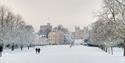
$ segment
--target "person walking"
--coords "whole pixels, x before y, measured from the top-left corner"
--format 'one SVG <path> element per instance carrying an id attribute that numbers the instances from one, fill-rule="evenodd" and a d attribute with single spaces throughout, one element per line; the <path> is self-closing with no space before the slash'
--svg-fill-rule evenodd
<path id="1" fill-rule="evenodd" d="M 40 48 L 38 48 L 38 53 L 40 53 Z"/>
<path id="2" fill-rule="evenodd" d="M 35 48 L 36 53 L 37 55 L 38 50 L 39 49 Z"/>
<path id="3" fill-rule="evenodd" d="M 0 57 L 2 57 L 3 47 L 4 46 L 0 44 Z"/>
<path id="4" fill-rule="evenodd" d="M 20 46 L 22 52 L 23 49 L 23 45 Z"/>
<path id="5" fill-rule="evenodd" d="M 11 47 L 11 51 L 14 51 L 15 45 L 14 47 L 14 42 Z"/>

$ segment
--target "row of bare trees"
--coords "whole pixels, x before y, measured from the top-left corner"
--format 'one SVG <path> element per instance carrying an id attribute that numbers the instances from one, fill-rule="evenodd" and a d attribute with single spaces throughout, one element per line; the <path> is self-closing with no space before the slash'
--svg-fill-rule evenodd
<path id="1" fill-rule="evenodd" d="M 26 23 L 25 23 L 20 15 L 17 15 L 15 14 L 6 7 L 4 6 L 0 6 L 0 45 L 1 43 L 5 45 L 11 44 L 9 45 L 14 44 L 16 44 L 20 46 L 21 45 L 28 45 L 32 43 L 34 36 L 33 31 L 34 33 L 33 27 L 30 25 L 26 25 Z"/>
<path id="2" fill-rule="evenodd" d="M 90 40 L 94 42 L 91 43 L 98 45 L 104 45 L 106 47 L 110 47 L 115 46 L 119 44 L 123 44 L 124 52 L 124 57 L 125 55 L 125 0 L 103 0 L 104 6 L 103 5 L 102 10 L 97 17 L 98 17 L 98 20 L 90 26 L 92 26 L 92 29 L 90 31 Z"/>

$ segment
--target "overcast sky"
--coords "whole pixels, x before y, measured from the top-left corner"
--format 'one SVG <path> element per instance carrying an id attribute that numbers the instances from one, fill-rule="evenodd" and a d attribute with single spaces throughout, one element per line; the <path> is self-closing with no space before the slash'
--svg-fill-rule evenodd
<path id="1" fill-rule="evenodd" d="M 86 26 L 90 24 L 95 21 L 95 16 L 94 18 L 95 12 L 97 12 L 101 7 L 101 0 L 0 0 L 1 1 L 0 4 L 3 4 L 9 7 L 12 11 L 21 15 L 26 22 L 28 24 L 29 24 L 33 25 L 36 31 L 38 31 L 40 25 L 44 25 L 49 22 L 53 25 L 55 26 L 56 25 L 61 24 L 65 26 L 63 27 L 67 27 L 70 31 L 73 31 L 75 25 L 76 26 L 80 26 L 82 29 L 84 25 L 85 26 Z"/>

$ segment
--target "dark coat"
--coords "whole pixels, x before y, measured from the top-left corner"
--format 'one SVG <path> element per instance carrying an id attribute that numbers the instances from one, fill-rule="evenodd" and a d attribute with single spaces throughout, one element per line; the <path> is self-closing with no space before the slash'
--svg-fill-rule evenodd
<path id="1" fill-rule="evenodd" d="M 4 51 L 3 50 L 3 46 L 0 46 L 0 52 Z"/>
<path id="2" fill-rule="evenodd" d="M 38 48 L 38 53 L 40 53 L 40 48 Z"/>

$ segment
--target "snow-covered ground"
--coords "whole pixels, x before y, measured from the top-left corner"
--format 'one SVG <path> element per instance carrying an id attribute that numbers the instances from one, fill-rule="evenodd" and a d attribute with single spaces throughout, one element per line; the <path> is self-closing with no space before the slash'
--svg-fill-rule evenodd
<path id="1" fill-rule="evenodd" d="M 19 50 L 21 49 L 18 49 L 12 52 L 8 50 L 5 50 L 3 54 L 3 57 L 0 58 L 0 63 L 125 63 L 125 57 L 122 56 L 118 54 L 116 55 L 111 55 L 107 53 L 104 52 L 98 48 L 94 47 L 80 46 L 82 45 L 76 46 L 74 46 L 70 48 L 69 45 L 56 45 L 58 46 L 54 45 L 56 46 L 48 45 L 50 46 L 42 46 L 40 47 L 42 51 L 41 52 L 40 54 L 36 54 L 34 49 L 36 48 L 34 47 L 35 48 L 30 48 L 30 50 L 26 50 L 28 49 L 26 48 L 22 51 Z M 115 49 L 115 51 L 118 50 L 120 49 Z"/>
<path id="2" fill-rule="evenodd" d="M 115 48 L 117 47 L 113 48 L 113 56 L 123 56 L 123 48 Z M 110 52 L 110 54 L 111 54 L 111 53 Z"/>

